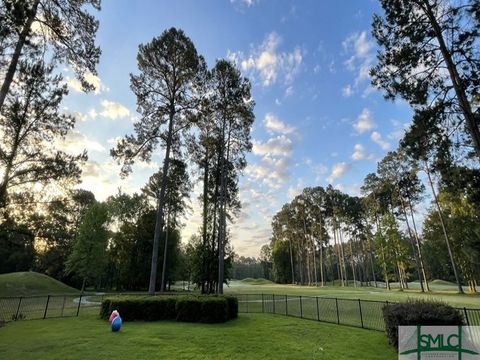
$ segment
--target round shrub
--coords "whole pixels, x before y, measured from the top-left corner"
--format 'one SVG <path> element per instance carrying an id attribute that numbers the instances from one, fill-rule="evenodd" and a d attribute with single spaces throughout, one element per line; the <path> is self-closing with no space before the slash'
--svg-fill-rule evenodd
<path id="1" fill-rule="evenodd" d="M 389 304 L 382 308 L 387 336 L 391 345 L 398 348 L 398 326 L 404 326 L 427 325 L 464 325 L 464 320 L 462 314 L 456 309 L 444 303 L 427 301 L 416 300 L 403 303 Z"/>

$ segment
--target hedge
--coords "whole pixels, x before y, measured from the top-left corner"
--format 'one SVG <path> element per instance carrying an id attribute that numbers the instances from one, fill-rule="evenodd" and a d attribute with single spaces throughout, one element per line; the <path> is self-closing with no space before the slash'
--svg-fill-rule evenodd
<path id="1" fill-rule="evenodd" d="M 191 295 L 187 296 L 145 296 L 147 295 L 133 296 L 116 296 L 105 298 L 102 302 L 100 316 L 104 319 L 108 319 L 113 310 L 118 310 L 121 316 L 123 321 L 130 321 L 139 320 L 143 321 L 174 320 L 186 322 L 194 322 L 215 323 L 224 322 L 228 320 L 236 318 L 238 313 L 238 300 L 232 296 L 219 296 L 203 295 L 195 296 Z"/>
<path id="2" fill-rule="evenodd" d="M 444 303 L 418 300 L 411 300 L 404 303 L 388 304 L 383 307 L 383 314 L 387 336 L 390 344 L 397 348 L 398 346 L 398 327 L 404 325 L 404 326 L 425 325 L 464 325 L 463 315 L 456 309 Z"/>

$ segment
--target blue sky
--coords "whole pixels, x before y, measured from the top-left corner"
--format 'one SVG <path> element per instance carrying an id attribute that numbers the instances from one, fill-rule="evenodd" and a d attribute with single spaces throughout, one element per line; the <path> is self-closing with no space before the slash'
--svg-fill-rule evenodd
<path id="1" fill-rule="evenodd" d="M 100 201 L 117 192 L 118 187 L 127 192 L 138 191 L 161 163 L 163 151 L 159 149 L 150 164 L 140 163 L 135 166 L 132 175 L 122 181 L 119 176 L 119 167 L 109 158 L 109 150 L 118 138 L 133 131 L 132 123 L 137 119 L 135 98 L 129 88 L 129 73 L 137 73 L 136 56 L 139 44 L 147 42 L 171 26 L 182 28 L 212 68 L 217 58 L 228 58 L 236 62 L 242 73 L 252 80 L 256 120 L 252 131 L 253 151 L 247 158 L 249 163 L 240 181 L 243 210 L 239 219 L 231 228 L 234 250 L 241 255 L 258 256 L 260 246 L 269 242 L 271 218 L 280 207 L 307 186 L 332 184 L 346 193 L 357 195 L 365 174 L 376 170 L 376 163 L 389 150 L 395 149 L 411 115 L 409 108 L 402 102 L 386 102 L 380 92 L 370 86 L 368 68 L 375 63 L 376 46 L 370 34 L 372 15 L 381 11 L 376 1 L 211 0 L 145 1 L 104 0 L 99 14 L 100 27 L 97 37 L 102 53 L 97 76 L 89 76 L 97 91 L 84 95 L 69 70 L 65 69 L 71 91 L 65 102 L 65 111 L 74 113 L 78 119 L 76 130 L 60 145 L 74 153 L 86 148 L 89 154 L 80 187 L 92 190 Z M 185 220 L 184 242 L 197 230 L 201 214 L 196 195 L 192 194 L 191 203 L 193 211 Z"/>

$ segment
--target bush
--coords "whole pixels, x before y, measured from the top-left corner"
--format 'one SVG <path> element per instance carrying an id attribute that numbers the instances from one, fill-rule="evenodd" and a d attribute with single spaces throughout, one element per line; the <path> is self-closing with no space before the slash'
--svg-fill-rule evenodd
<path id="1" fill-rule="evenodd" d="M 200 310 L 201 312 L 201 304 L 199 298 L 195 297 L 181 297 L 183 298 L 178 298 L 175 306 L 176 312 L 176 321 L 193 322 L 198 322 L 201 317 Z"/>
<path id="2" fill-rule="evenodd" d="M 236 297 L 232 296 L 225 296 L 225 298 L 227 302 L 227 315 L 228 319 L 233 319 L 237 318 L 238 314 L 238 300 Z"/>
<path id="3" fill-rule="evenodd" d="M 201 314 L 200 321 L 206 323 L 213 323 L 224 322 L 228 320 L 228 303 L 226 297 L 206 297 L 201 300 Z"/>
<path id="4" fill-rule="evenodd" d="M 123 320 L 128 321 L 140 320 L 144 321 L 173 320 L 189 322 L 199 322 L 212 323 L 223 322 L 237 317 L 238 309 L 238 302 L 236 298 L 231 296 L 146 296 L 116 296 L 105 298 L 102 303 L 100 314 L 101 318 L 108 319 L 113 310 L 118 310 Z"/>
<path id="5" fill-rule="evenodd" d="M 402 325 L 406 326 L 423 325 L 460 325 L 464 324 L 464 320 L 462 314 L 456 309 L 446 304 L 438 302 L 432 302 L 416 300 L 403 303 L 393 304 L 389 304 L 383 307 L 383 313 L 387 336 L 391 345 L 398 348 L 398 327 Z"/>

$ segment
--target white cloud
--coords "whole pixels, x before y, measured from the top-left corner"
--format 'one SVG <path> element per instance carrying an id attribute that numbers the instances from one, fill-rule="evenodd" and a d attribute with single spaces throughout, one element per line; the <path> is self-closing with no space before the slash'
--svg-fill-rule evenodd
<path id="1" fill-rule="evenodd" d="M 98 114 L 94 108 L 93 108 L 89 110 L 88 115 L 93 119 L 95 119 L 96 118 Z"/>
<path id="2" fill-rule="evenodd" d="M 262 44 L 257 47 L 252 48 L 248 55 L 244 55 L 241 51 L 228 53 L 228 58 L 238 64 L 243 72 L 249 73 L 249 77 L 254 78 L 258 76 L 263 86 L 268 86 L 273 85 L 281 75 L 285 84 L 288 85 L 292 83 L 297 73 L 300 71 L 303 59 L 303 54 L 301 48 L 295 47 L 291 52 L 280 51 L 278 49 L 282 41 L 281 37 L 274 32 L 267 34 Z"/>
<path id="3" fill-rule="evenodd" d="M 342 89 L 342 96 L 346 97 L 350 97 L 354 92 L 351 85 L 350 84 L 348 85 L 343 88 Z"/>
<path id="4" fill-rule="evenodd" d="M 100 114 L 101 115 L 108 118 L 113 119 L 122 118 L 126 117 L 130 115 L 130 111 L 126 107 L 119 103 L 112 101 L 107 100 L 103 100 L 101 103 L 103 110 Z"/>
<path id="5" fill-rule="evenodd" d="M 292 142 L 289 138 L 284 135 L 281 135 L 274 138 L 269 138 L 266 142 L 262 143 L 263 142 L 253 140 L 253 153 L 256 155 L 265 156 L 263 155 L 278 156 L 289 156 L 292 151 Z"/>
<path id="6" fill-rule="evenodd" d="M 233 4 L 239 4 L 243 5 L 247 7 L 251 7 L 258 3 L 260 1 L 258 0 L 230 0 L 230 3 Z"/>
<path id="7" fill-rule="evenodd" d="M 275 115 L 272 113 L 268 113 L 265 115 L 264 122 L 265 127 L 269 133 L 274 133 L 287 134 L 295 132 L 295 127 L 292 127 L 287 125 Z"/>
<path id="8" fill-rule="evenodd" d="M 379 145 L 383 150 L 387 150 L 390 149 L 391 145 L 387 141 L 383 140 L 381 135 L 379 132 L 375 131 L 373 133 L 372 131 L 371 137 L 372 141 Z"/>
<path id="9" fill-rule="evenodd" d="M 108 92 L 110 89 L 102 83 L 101 79 L 96 75 L 92 74 L 91 72 L 87 72 L 84 77 L 85 77 L 86 82 L 94 87 L 94 92 L 95 94 L 99 94 L 103 92 Z M 67 82 L 68 86 L 72 89 L 78 92 L 83 92 L 82 86 L 79 80 L 75 78 L 66 77 Z"/>
<path id="10" fill-rule="evenodd" d="M 261 161 L 255 164 L 252 163 L 247 165 L 246 172 L 251 179 L 259 182 L 273 189 L 278 189 L 288 181 L 289 177 L 290 160 L 288 157 L 274 158 L 267 155 L 263 157 Z"/>
<path id="11" fill-rule="evenodd" d="M 95 152 L 99 152 L 101 153 L 106 151 L 104 146 L 98 142 L 89 138 L 81 132 L 75 130 L 68 133 L 66 137 L 57 141 L 56 144 L 57 147 L 68 153 L 77 155 L 85 150 Z"/>
<path id="12" fill-rule="evenodd" d="M 366 155 L 365 152 L 365 148 L 360 144 L 356 144 L 354 147 L 354 152 L 351 157 L 352 157 L 353 160 L 357 161 L 365 159 Z"/>
<path id="13" fill-rule="evenodd" d="M 350 165 L 345 162 L 335 164 L 332 168 L 331 173 L 327 179 L 329 183 L 333 183 L 336 179 L 342 177 L 351 167 Z"/>
<path id="14" fill-rule="evenodd" d="M 294 91 L 293 87 L 291 86 L 287 87 L 285 90 L 284 97 L 288 97 L 292 95 L 293 95 Z"/>
<path id="15" fill-rule="evenodd" d="M 349 55 L 348 59 L 343 62 L 347 70 L 357 73 L 354 80 L 354 87 L 357 87 L 361 83 L 369 78 L 369 71 L 374 61 L 375 57 L 374 48 L 375 50 L 375 43 L 369 39 L 368 39 L 366 30 L 359 33 L 354 33 L 347 37 L 342 43 L 345 54 Z"/>
<path id="16" fill-rule="evenodd" d="M 358 117 L 356 121 L 353 125 L 353 126 L 358 133 L 362 133 L 369 130 L 376 128 L 376 125 L 373 119 L 370 111 L 366 108 L 364 108 L 361 113 Z"/>
<path id="17" fill-rule="evenodd" d="M 351 156 L 351 157 L 354 161 L 358 161 L 365 160 L 374 161 L 376 160 L 376 156 L 372 153 L 368 154 L 365 149 L 365 147 L 361 144 L 356 144 L 354 147 L 354 151 Z"/>

